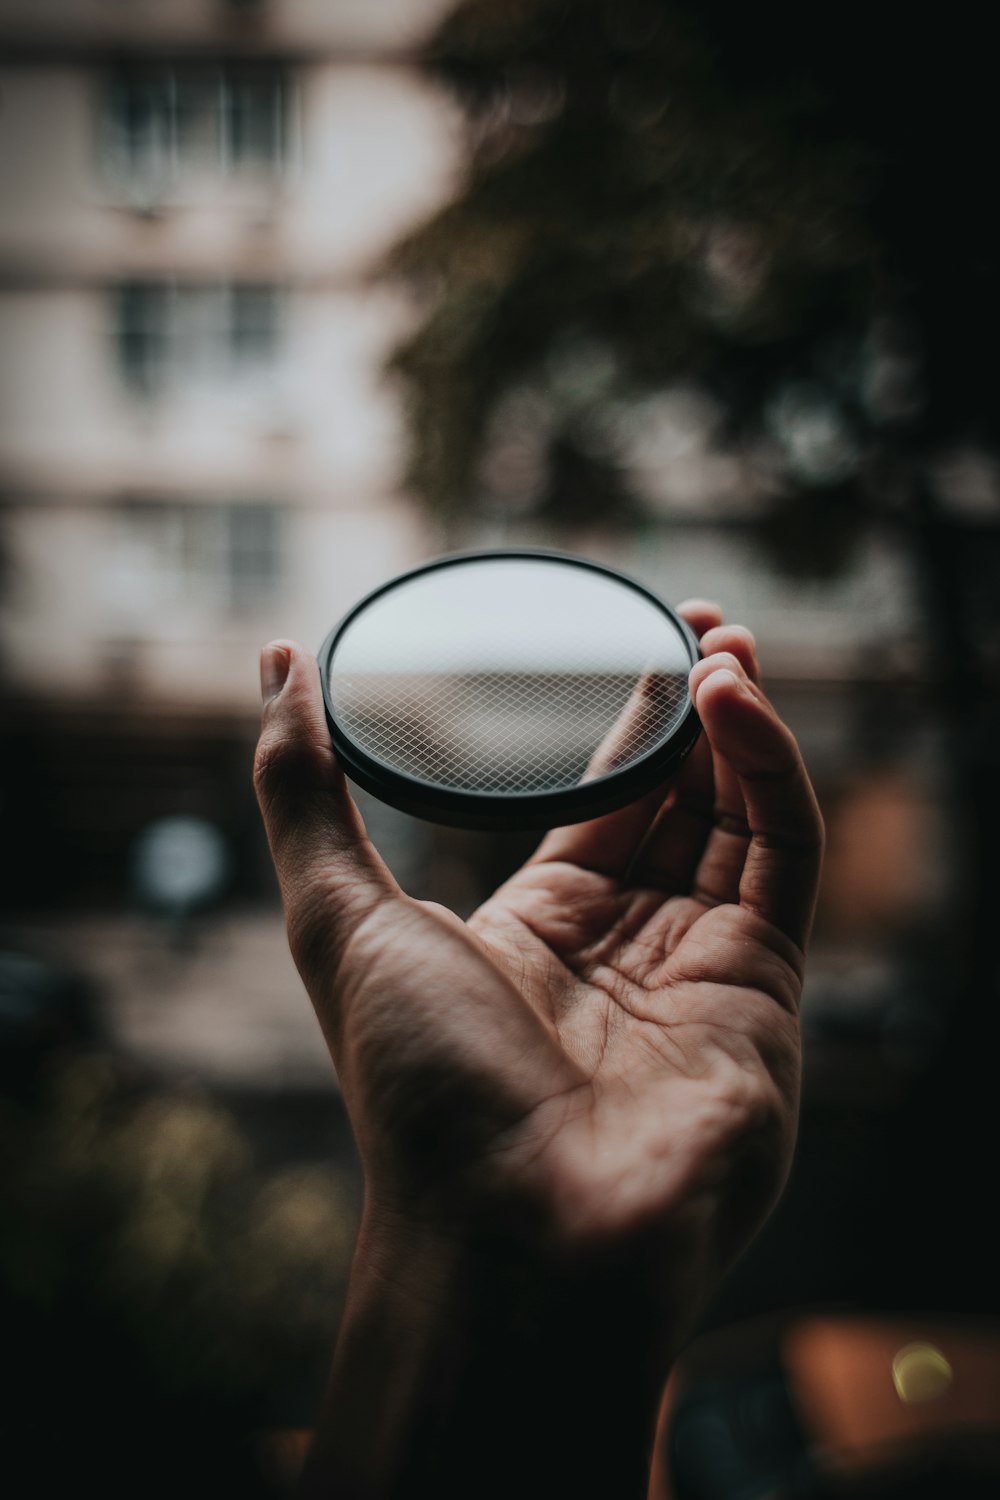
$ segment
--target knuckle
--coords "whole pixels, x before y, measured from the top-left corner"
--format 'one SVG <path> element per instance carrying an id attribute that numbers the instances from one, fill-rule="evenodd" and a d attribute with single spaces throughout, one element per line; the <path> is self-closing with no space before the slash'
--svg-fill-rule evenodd
<path id="1" fill-rule="evenodd" d="M 332 766 L 332 753 L 324 747 L 313 742 L 282 734 L 265 731 L 258 744 L 254 759 L 253 784 L 262 803 L 269 803 L 280 786 L 309 786 L 326 777 Z"/>
<path id="2" fill-rule="evenodd" d="M 756 642 L 754 634 L 748 627 L 741 624 L 734 624 L 728 627 L 729 637 L 735 642 L 751 648 L 755 648 Z"/>
<path id="3" fill-rule="evenodd" d="M 707 632 L 702 639 L 702 649 L 705 656 L 726 653 L 739 655 L 755 662 L 757 649 L 756 637 L 749 628 L 740 624 L 724 624 L 716 627 Z"/>
<path id="4" fill-rule="evenodd" d="M 726 668 L 740 675 L 744 674 L 742 664 L 731 650 L 721 649 L 713 652 L 705 659 L 703 664 L 710 664 L 713 671 L 722 668 Z"/>
<path id="5" fill-rule="evenodd" d="M 710 650 L 714 653 L 746 654 L 755 655 L 756 649 L 755 637 L 748 627 L 736 624 L 719 626 L 708 635 L 705 642 Z"/>

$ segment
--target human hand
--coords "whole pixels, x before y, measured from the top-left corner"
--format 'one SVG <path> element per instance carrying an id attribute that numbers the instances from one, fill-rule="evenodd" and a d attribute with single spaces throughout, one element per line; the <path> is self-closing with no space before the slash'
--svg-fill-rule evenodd
<path id="1" fill-rule="evenodd" d="M 605 818 L 548 834 L 533 858 L 464 925 L 448 910 L 404 896 L 367 839 L 330 745 L 315 663 L 299 646 L 277 642 L 262 660 L 266 706 L 255 777 L 282 889 L 292 949 L 327 1039 L 364 1163 L 366 1182 L 364 1249 L 367 1272 L 394 1286 L 410 1307 L 448 1301 L 441 1289 L 456 1267 L 505 1259 L 566 1285 L 589 1266 L 627 1273 L 645 1311 L 651 1363 L 662 1370 L 722 1273 L 768 1213 L 784 1180 L 794 1140 L 798 1085 L 798 999 L 822 842 L 821 818 L 796 746 L 760 690 L 752 637 L 742 629 L 722 627 L 716 607 L 693 603 L 683 611 L 703 642 L 690 682 L 705 732 L 666 798 L 662 789 Z"/>

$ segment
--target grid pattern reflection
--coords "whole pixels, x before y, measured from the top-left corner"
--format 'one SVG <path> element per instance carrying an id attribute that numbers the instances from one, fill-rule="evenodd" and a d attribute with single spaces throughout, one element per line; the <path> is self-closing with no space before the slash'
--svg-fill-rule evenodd
<path id="1" fill-rule="evenodd" d="M 330 680 L 331 699 L 338 724 L 360 750 L 389 769 L 445 789 L 506 795 L 552 792 L 573 788 L 584 780 L 625 768 L 666 742 L 678 724 L 688 704 L 686 672 L 650 671 L 638 678 L 634 672 L 479 672 L 463 673 L 332 673 Z"/>

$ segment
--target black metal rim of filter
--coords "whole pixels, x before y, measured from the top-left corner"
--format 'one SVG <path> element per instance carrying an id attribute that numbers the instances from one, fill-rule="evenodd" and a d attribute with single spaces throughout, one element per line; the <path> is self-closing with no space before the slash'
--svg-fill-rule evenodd
<path id="1" fill-rule="evenodd" d="M 434 823 L 481 830 L 547 828 L 585 821 L 629 804 L 666 779 L 692 749 L 702 729 L 690 695 L 685 710 L 666 740 L 627 766 L 569 788 L 528 792 L 478 792 L 444 787 L 389 767 L 366 751 L 343 730 L 336 717 L 329 686 L 330 666 L 339 641 L 349 625 L 379 597 L 425 574 L 470 563 L 508 559 L 545 561 L 579 568 L 610 578 L 648 600 L 672 623 L 688 650 L 691 667 L 700 657 L 697 639 L 681 616 L 648 588 L 615 568 L 548 548 L 502 548 L 463 551 L 434 558 L 381 584 L 358 601 L 329 633 L 318 654 L 326 717 L 335 750 L 346 774 L 366 791 L 399 810 Z"/>

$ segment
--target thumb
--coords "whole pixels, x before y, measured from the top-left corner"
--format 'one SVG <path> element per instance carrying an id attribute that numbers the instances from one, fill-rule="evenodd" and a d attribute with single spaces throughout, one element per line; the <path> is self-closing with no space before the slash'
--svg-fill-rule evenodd
<path id="1" fill-rule="evenodd" d="M 317 663 L 310 653 L 293 641 L 274 641 L 261 652 L 261 685 L 264 702 L 262 727 L 254 763 L 254 784 L 283 898 L 292 954 L 308 986 L 328 977 L 352 931 L 375 906 L 399 892 L 394 880 L 372 845 L 333 750 L 326 721 Z"/>

